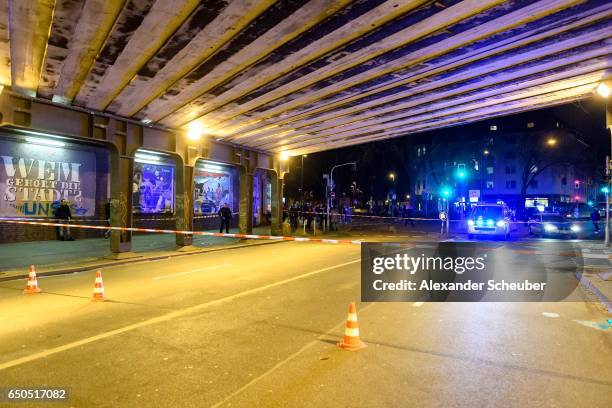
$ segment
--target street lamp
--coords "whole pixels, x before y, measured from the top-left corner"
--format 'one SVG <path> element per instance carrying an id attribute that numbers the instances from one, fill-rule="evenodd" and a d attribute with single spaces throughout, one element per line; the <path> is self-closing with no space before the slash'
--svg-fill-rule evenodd
<path id="1" fill-rule="evenodd" d="M 303 155 L 301 155 L 301 168 L 300 187 L 300 203 L 303 204 L 303 177 L 304 159 L 308 156 L 305 154 Z"/>
<path id="2" fill-rule="evenodd" d="M 354 172 L 356 169 L 356 162 L 349 162 L 333 166 L 330 172 L 328 178 L 326 174 L 323 176 L 327 178 L 326 199 L 326 214 L 327 212 L 326 222 L 329 227 L 330 216 L 331 198 L 331 191 L 334 187 L 333 176 L 333 171 L 337 168 L 345 166 L 351 165 Z"/>
<path id="3" fill-rule="evenodd" d="M 597 93 L 604 98 L 608 98 L 611 92 L 610 88 L 604 83 L 601 83 L 596 89 Z"/>
<path id="4" fill-rule="evenodd" d="M 608 178 L 608 185 L 605 190 L 606 198 L 606 215 L 605 236 L 604 247 L 610 247 L 610 232 L 609 199 L 610 184 L 612 180 L 610 176 L 610 156 L 606 156 L 605 173 Z M 610 88 L 607 84 L 602 82 L 596 89 L 596 92 L 605 99 L 606 127 L 610 133 L 611 152 L 612 150 L 612 113 L 608 104 L 608 98 L 611 92 Z"/>
<path id="5" fill-rule="evenodd" d="M 488 149 L 484 149 L 483 152 L 483 153 L 485 156 L 489 155 L 490 151 Z"/>
<path id="6" fill-rule="evenodd" d="M 553 147 L 557 145 L 557 139 L 553 137 L 549 137 L 546 142 L 548 146 Z"/>
<path id="7" fill-rule="evenodd" d="M 394 173 L 390 173 L 389 176 L 389 177 L 395 184 L 395 175 Z"/>

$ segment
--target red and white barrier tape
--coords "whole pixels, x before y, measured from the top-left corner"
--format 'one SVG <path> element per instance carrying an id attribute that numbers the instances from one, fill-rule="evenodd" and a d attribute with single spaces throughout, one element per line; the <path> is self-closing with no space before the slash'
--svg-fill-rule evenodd
<path id="1" fill-rule="evenodd" d="M 89 229 L 123 231 L 157 233 L 171 234 L 194 235 L 251 239 L 288 241 L 303 242 L 328 243 L 333 244 L 353 244 L 360 245 L 363 241 L 353 240 L 328 239 L 301 237 L 283 236 L 266 235 L 231 233 L 218 233 L 202 231 L 173 230 L 167 229 L 159 229 L 128 227 L 119 227 L 72 224 L 68 223 L 42 222 L 26 221 L 10 219 L 0 219 L 2 223 L 25 225 L 33 225 L 57 227 L 66 227 L 82 229 Z"/>
<path id="2" fill-rule="evenodd" d="M 400 220 L 427 221 L 442 221 L 438 218 L 431 218 L 411 217 L 389 216 L 362 215 L 360 214 L 351 214 L 331 213 L 330 211 L 330 217 L 359 218 L 372 218 L 377 219 Z M 326 215 L 328 214 L 325 212 L 303 211 L 294 211 L 300 214 Z M 591 223 L 591 220 L 576 220 L 571 218 L 567 218 L 565 222 L 578 223 Z M 467 222 L 466 218 L 461 219 L 450 219 L 449 222 Z M 508 224 L 523 224 L 527 223 L 527 221 L 509 221 Z M 285 208 L 284 213 L 289 213 L 292 211 Z"/>

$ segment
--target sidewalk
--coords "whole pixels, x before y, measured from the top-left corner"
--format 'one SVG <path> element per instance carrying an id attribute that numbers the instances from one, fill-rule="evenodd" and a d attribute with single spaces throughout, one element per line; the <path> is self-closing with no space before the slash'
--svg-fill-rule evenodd
<path id="1" fill-rule="evenodd" d="M 605 248 L 601 242 L 592 241 L 594 242 L 585 242 L 580 244 L 583 249 L 584 273 L 582 274 L 580 282 L 586 289 L 595 295 L 604 306 L 610 314 L 612 311 L 612 252 L 609 248 Z"/>
<path id="2" fill-rule="evenodd" d="M 253 245 L 271 244 L 278 241 L 247 240 L 238 238 L 199 236 L 193 236 L 193 246 L 186 251 L 177 250 L 174 234 L 149 234 L 145 235 L 134 235 L 132 239 L 132 251 L 135 257 L 118 260 L 108 259 L 109 252 L 109 239 L 94 238 L 71 241 L 38 241 L 4 244 L 0 244 L 0 281 L 27 277 L 29 265 L 35 265 L 37 274 L 41 276 L 70 273 L 122 264 L 214 251 L 236 248 Z M 254 228 L 254 234 L 269 234 L 269 227 Z M 238 233 L 233 228 L 229 233 Z"/>

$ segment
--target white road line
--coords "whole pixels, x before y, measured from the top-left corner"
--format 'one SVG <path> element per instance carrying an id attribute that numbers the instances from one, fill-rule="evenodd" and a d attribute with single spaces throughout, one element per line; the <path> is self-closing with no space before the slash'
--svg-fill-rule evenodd
<path id="1" fill-rule="evenodd" d="M 416 302 L 412 304 L 414 305 L 412 306 L 416 307 L 420 307 L 425 303 L 423 302 Z"/>
<path id="2" fill-rule="evenodd" d="M 360 262 L 362 260 L 359 259 L 320 269 L 290 278 L 248 290 L 222 298 L 189 307 L 116 329 L 59 346 L 0 364 L 0 371 L 9 368 L 23 364 L 78 347 L 100 340 L 108 338 L 140 328 L 163 322 L 201 310 L 209 307 L 257 293 L 279 286 L 319 274 L 324 272 Z"/>
<path id="3" fill-rule="evenodd" d="M 193 270 L 174 274 L 166 275 L 153 278 L 151 279 L 156 280 L 163 279 L 171 277 L 179 276 L 189 274 L 191 273 L 217 269 L 229 266 L 232 266 L 232 264 L 221 264 L 223 265 L 219 265 L 203 268 Z"/>
<path id="4" fill-rule="evenodd" d="M 284 365 L 289 362 L 308 349 L 317 344 L 320 344 L 320 340 L 330 335 L 341 328 L 346 324 L 346 320 L 344 320 L 323 334 L 319 336 L 314 340 L 308 343 L 289 356 L 285 359 L 279 362 L 257 377 L 256 377 L 244 385 L 215 404 L 210 407 L 215 408 L 219 407 L 227 402 L 231 399 L 240 394 L 253 385 L 271 374 Z M 371 303 L 359 309 L 362 312 L 377 303 Z"/>

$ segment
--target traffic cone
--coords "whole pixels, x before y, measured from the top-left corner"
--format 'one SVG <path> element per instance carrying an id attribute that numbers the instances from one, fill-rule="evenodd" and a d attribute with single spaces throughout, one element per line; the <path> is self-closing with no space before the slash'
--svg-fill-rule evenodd
<path id="1" fill-rule="evenodd" d="M 105 300 L 103 283 L 101 271 L 97 269 L 96 274 L 95 282 L 94 284 L 92 300 L 97 301 L 103 301 Z"/>
<path id="2" fill-rule="evenodd" d="M 361 341 L 359 335 L 359 329 L 356 311 L 356 306 L 354 302 L 351 302 L 349 306 L 348 315 L 345 327 L 345 333 L 343 337 L 343 341 L 336 344 L 342 348 L 351 351 L 355 351 L 366 347 L 366 344 Z"/>
<path id="3" fill-rule="evenodd" d="M 30 294 L 39 293 L 42 291 L 41 290 L 38 286 L 37 278 L 35 269 L 34 265 L 30 265 L 28 279 L 26 287 L 23 292 L 25 294 Z"/>

